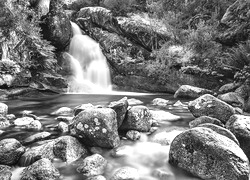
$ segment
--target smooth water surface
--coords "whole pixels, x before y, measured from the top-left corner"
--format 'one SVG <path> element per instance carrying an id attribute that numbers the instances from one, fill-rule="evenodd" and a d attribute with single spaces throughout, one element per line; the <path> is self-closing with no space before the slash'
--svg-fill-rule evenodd
<path id="1" fill-rule="evenodd" d="M 113 157 L 112 155 L 115 150 L 102 150 L 102 155 L 109 161 L 109 165 L 105 174 L 105 177 L 109 178 L 117 168 L 127 166 L 133 167 L 137 168 L 141 176 L 140 180 L 193 180 L 198 179 L 172 167 L 168 163 L 168 156 L 169 146 L 163 146 L 157 143 L 150 142 L 150 138 L 154 136 L 155 133 L 160 132 L 171 131 L 174 137 L 180 130 L 178 129 L 184 129 L 188 127 L 188 122 L 194 118 L 188 111 L 186 107 L 180 106 L 172 106 L 178 100 L 173 98 L 173 95 L 167 94 L 159 94 L 117 93 L 112 95 L 104 94 L 69 94 L 59 95 L 41 98 L 38 99 L 30 98 L 11 100 L 5 102 L 9 107 L 9 114 L 14 114 L 18 117 L 21 117 L 23 111 L 27 110 L 38 116 L 43 125 L 43 131 L 47 131 L 53 134 L 52 139 L 63 135 L 55 130 L 59 122 L 55 120 L 56 116 L 50 114 L 61 107 L 68 107 L 73 108 L 81 104 L 91 103 L 95 105 L 107 106 L 111 101 L 116 101 L 126 96 L 130 99 L 133 98 L 142 101 L 141 105 L 145 105 L 152 110 L 163 110 L 182 117 L 180 120 L 172 122 L 160 123 L 161 125 L 157 131 L 151 135 L 143 134 L 141 138 L 138 142 L 134 142 L 126 140 L 122 140 L 121 145 L 121 149 L 118 151 L 123 155 L 120 157 Z M 77 172 L 74 167 L 67 165 L 63 162 L 55 160 L 54 163 L 62 175 L 60 179 L 67 180 L 82 180 L 87 179 Z M 0 139 L 9 138 L 15 138 L 21 141 L 33 134 L 37 133 L 37 131 L 31 131 L 12 127 L 7 129 L 5 133 L 0 136 Z M 152 100 L 155 98 L 163 98 L 169 100 L 169 104 L 167 106 L 163 107 L 152 105 Z M 23 168 L 15 168 L 12 180 L 19 180 L 21 169 Z M 181 100 L 182 104 L 187 104 L 188 100 Z M 165 174 L 160 173 L 162 170 Z"/>

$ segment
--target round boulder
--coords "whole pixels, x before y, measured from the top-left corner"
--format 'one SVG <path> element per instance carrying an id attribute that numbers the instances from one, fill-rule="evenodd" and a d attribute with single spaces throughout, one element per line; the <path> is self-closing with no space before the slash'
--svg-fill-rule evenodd
<path id="1" fill-rule="evenodd" d="M 59 172 L 51 162 L 50 160 L 46 159 L 40 159 L 31 165 L 25 168 L 21 175 L 21 180 L 49 180 L 55 180 L 59 178 L 60 174 Z"/>
<path id="2" fill-rule="evenodd" d="M 206 94 L 194 100 L 189 102 L 188 107 L 188 108 L 193 115 L 194 117 L 207 116 L 208 116 L 219 119 L 222 123 L 226 123 L 229 118 L 234 114 L 235 114 L 235 110 L 232 106 L 228 104 L 209 94 Z"/>
<path id="3" fill-rule="evenodd" d="M 109 179 L 111 180 L 139 180 L 139 173 L 137 169 L 130 167 L 122 167 L 115 171 L 114 175 Z"/>
<path id="4" fill-rule="evenodd" d="M 142 132 L 147 132 L 150 130 L 151 126 L 150 119 L 151 121 L 151 114 L 149 109 L 145 106 L 134 106 L 130 108 L 127 113 L 127 116 L 123 122 L 123 123 L 119 129 L 122 130 L 136 130 Z"/>
<path id="5" fill-rule="evenodd" d="M 94 154 L 90 156 L 89 156 L 84 159 L 82 163 L 77 169 L 78 172 L 83 173 L 83 175 L 88 176 L 86 177 L 93 176 L 102 175 L 104 172 L 107 165 L 107 160 L 100 155 L 98 154 Z"/>
<path id="6" fill-rule="evenodd" d="M 86 109 L 78 114 L 73 120 L 73 122 L 70 126 L 70 132 L 74 135 L 81 139 L 83 143 L 84 143 L 91 146 L 97 146 L 107 148 L 112 148 L 117 147 L 120 143 L 120 139 L 118 133 L 116 114 L 116 113 L 113 109 L 109 108 L 94 108 L 92 109 Z"/>
<path id="7" fill-rule="evenodd" d="M 18 161 L 21 156 L 25 151 L 25 149 L 18 140 L 17 140 L 13 138 L 8 138 L 10 139 L 4 139 L 0 141 L 0 164 L 7 165 L 15 165 Z"/>
<path id="8" fill-rule="evenodd" d="M 197 98 L 201 96 L 201 95 L 208 94 L 213 94 L 213 91 L 206 89 L 192 86 L 188 85 L 183 85 L 175 92 L 174 97 L 177 98 Z"/>
<path id="9" fill-rule="evenodd" d="M 214 179 L 215 180 L 249 180 L 249 163 L 248 159 L 242 150 L 235 142 L 228 138 L 224 136 L 219 134 L 212 130 L 208 128 L 200 127 L 196 127 L 185 131 L 176 137 L 171 144 L 170 148 L 169 157 L 169 163 L 173 165 L 181 168 L 193 174 L 194 175 L 206 180 Z"/>
<path id="10" fill-rule="evenodd" d="M 224 126 L 222 122 L 219 120 L 218 119 L 207 116 L 203 116 L 199 117 L 190 122 L 189 123 L 189 127 L 192 128 L 196 127 L 202 124 L 207 123 L 215 124 L 216 125 L 224 127 L 222 126 Z"/>

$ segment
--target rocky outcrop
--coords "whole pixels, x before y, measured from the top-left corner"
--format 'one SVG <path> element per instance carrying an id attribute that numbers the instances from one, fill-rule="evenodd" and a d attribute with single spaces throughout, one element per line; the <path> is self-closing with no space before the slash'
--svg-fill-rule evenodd
<path id="1" fill-rule="evenodd" d="M 233 114 L 235 114 L 235 109 L 230 105 L 209 94 L 206 94 L 192 101 L 190 101 L 188 107 L 190 111 L 193 115 L 194 117 L 207 116 L 208 116 L 219 119 L 222 123 L 226 123 Z"/>
<path id="2" fill-rule="evenodd" d="M 118 131 L 116 113 L 113 109 L 109 108 L 94 108 L 90 109 L 86 109 L 78 114 L 73 120 L 73 122 L 70 126 L 70 130 L 73 135 L 79 137 L 77 138 L 81 138 L 82 142 L 90 146 L 97 146 L 107 148 L 113 148 L 118 146 L 120 142 L 120 139 L 118 135 Z"/>
<path id="3" fill-rule="evenodd" d="M 232 179 L 237 180 L 248 180 L 249 176 L 249 169 L 248 160 L 245 154 L 235 142 L 225 136 L 221 135 L 210 129 L 201 127 L 198 127 L 185 131 L 176 137 L 171 144 L 169 156 L 169 161 L 171 165 L 177 166 L 203 179 L 230 180 Z"/>
<path id="4" fill-rule="evenodd" d="M 11 138 L 9 139 L 4 139 L 0 141 L 0 164 L 7 165 L 15 165 L 18 161 L 21 156 L 25 151 L 25 149 L 18 140 Z"/>
<path id="5" fill-rule="evenodd" d="M 230 130 L 236 137 L 238 140 L 240 144 L 240 146 L 243 150 L 244 151 L 248 158 L 250 158 L 250 132 L 249 128 L 250 124 L 250 118 L 249 116 L 239 115 L 234 115 L 230 117 L 230 118 L 226 124 L 226 128 Z"/>
<path id="6" fill-rule="evenodd" d="M 28 180 L 35 179 L 46 180 L 51 179 L 49 180 L 54 180 L 58 179 L 60 175 L 59 171 L 55 167 L 50 160 L 46 159 L 42 159 L 25 168 L 21 175 L 21 180 Z"/>
<path id="7" fill-rule="evenodd" d="M 250 16 L 248 11 L 250 7 L 250 4 L 248 0 L 238 0 L 230 6 L 229 7 L 224 15 L 221 20 L 221 23 L 226 26 L 225 27 L 221 29 L 221 33 L 218 37 L 218 41 L 223 44 L 231 46 L 236 44 L 242 41 L 249 39 L 250 24 L 249 21 Z"/>
<path id="8" fill-rule="evenodd" d="M 132 90 L 142 90 L 158 92 L 169 92 L 174 93 L 179 88 L 179 84 L 195 85 L 199 84 L 203 88 L 212 89 L 220 85 L 219 79 L 213 76 L 201 75 L 203 77 L 188 74 L 184 74 L 177 69 L 167 69 L 160 63 L 156 63 L 155 57 L 151 56 L 151 51 L 161 47 L 163 40 L 168 41 L 172 38 L 163 27 L 155 22 L 142 17 L 114 17 L 110 11 L 101 7 L 87 7 L 80 10 L 77 19 L 78 25 L 94 39 L 99 42 L 110 65 L 112 73 L 112 82 L 123 89 Z"/>
<path id="9" fill-rule="evenodd" d="M 188 85 L 183 85 L 175 92 L 174 97 L 177 98 L 197 98 L 201 96 L 201 95 L 208 94 L 213 94 L 213 91 L 206 89 L 192 86 Z"/>
<path id="10" fill-rule="evenodd" d="M 133 106 L 128 110 L 126 118 L 123 122 L 119 129 L 122 130 L 136 130 L 142 132 L 147 132 L 150 130 L 151 126 L 150 122 L 151 118 L 151 114 L 148 108 L 144 106 Z"/>
<path id="11" fill-rule="evenodd" d="M 57 12 L 56 14 L 52 13 L 50 13 L 47 15 L 43 21 L 44 22 L 41 26 L 43 31 L 42 33 L 45 39 L 46 39 L 52 43 L 52 45 L 56 47 L 58 51 L 59 50 L 64 50 L 67 45 L 69 45 L 71 36 L 72 36 L 72 31 L 70 21 L 66 15 L 67 14 Z"/>

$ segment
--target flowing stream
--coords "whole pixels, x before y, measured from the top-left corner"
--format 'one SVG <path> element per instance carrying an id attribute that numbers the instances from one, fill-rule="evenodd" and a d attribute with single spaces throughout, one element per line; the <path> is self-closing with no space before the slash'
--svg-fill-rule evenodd
<path id="1" fill-rule="evenodd" d="M 66 53 L 71 63 L 73 73 L 73 77 L 69 81 L 69 85 L 68 92 L 71 93 L 109 93 L 112 91 L 109 68 L 107 64 L 106 59 L 101 50 L 99 44 L 88 36 L 81 33 L 81 29 L 76 24 L 72 22 L 73 37 L 70 43 L 69 53 Z"/>
<path id="2" fill-rule="evenodd" d="M 14 114 L 18 117 L 21 117 L 23 111 L 28 110 L 39 117 L 43 126 L 43 130 L 53 134 L 52 139 L 64 135 L 55 130 L 59 122 L 55 119 L 56 117 L 50 114 L 61 107 L 68 107 L 73 108 L 81 104 L 91 103 L 94 105 L 99 105 L 103 106 L 107 105 L 112 101 L 116 101 L 126 96 L 130 99 L 134 98 L 141 101 L 141 104 L 146 106 L 152 110 L 162 110 L 179 116 L 182 118 L 177 121 L 162 121 L 158 130 L 151 135 L 143 134 L 140 140 L 134 142 L 127 140 L 122 140 L 119 153 L 123 155 L 116 157 L 113 156 L 114 150 L 102 150 L 101 153 L 109 162 L 109 166 L 104 175 L 108 180 L 110 177 L 117 168 L 127 166 L 134 167 L 138 169 L 140 176 L 140 180 L 197 180 L 197 178 L 191 176 L 175 168 L 168 164 L 168 159 L 169 145 L 162 145 L 151 141 L 152 138 L 161 132 L 172 132 L 168 135 L 174 137 L 179 133 L 188 127 L 188 122 L 193 119 L 193 118 L 185 106 L 176 106 L 174 105 L 177 100 L 173 98 L 173 95 L 165 94 L 136 94 L 131 93 L 121 94 L 117 93 L 112 95 L 104 94 L 67 94 L 35 99 L 29 98 L 25 99 L 9 100 L 5 102 L 9 107 L 9 114 Z M 74 167 L 66 164 L 56 159 L 53 164 L 60 170 L 62 180 L 82 180 L 87 179 L 82 174 L 78 173 Z M 30 136 L 38 132 L 12 127 L 4 130 L 6 131 L 0 136 L 0 140 L 6 138 L 15 138 L 21 141 Z M 168 105 L 164 107 L 152 105 L 152 100 L 155 98 L 163 98 L 169 100 Z M 13 170 L 12 180 L 19 180 L 23 168 L 15 167 Z M 185 99 L 180 101 L 186 106 L 187 102 Z"/>

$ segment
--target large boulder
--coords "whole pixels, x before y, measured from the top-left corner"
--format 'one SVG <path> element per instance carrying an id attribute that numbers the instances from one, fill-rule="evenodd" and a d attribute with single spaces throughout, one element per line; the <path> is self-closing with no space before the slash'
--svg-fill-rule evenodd
<path id="1" fill-rule="evenodd" d="M 117 116 L 118 129 L 120 127 L 123 122 L 123 121 L 125 118 L 126 112 L 127 114 L 128 104 L 127 97 L 125 97 L 123 98 L 118 101 L 114 101 L 110 103 L 108 107 L 112 109 L 116 112 Z"/>
<path id="2" fill-rule="evenodd" d="M 201 95 L 208 94 L 213 94 L 213 91 L 206 89 L 192 86 L 188 85 L 183 85 L 175 92 L 174 97 L 177 98 L 197 98 L 201 96 Z"/>
<path id="3" fill-rule="evenodd" d="M 127 113 L 127 115 L 125 119 L 119 129 L 122 130 L 135 130 L 143 132 L 147 132 L 150 130 L 151 126 L 150 119 L 151 121 L 151 114 L 149 110 L 146 106 L 142 106 L 140 105 L 138 106 L 134 106 L 129 109 Z"/>
<path id="4" fill-rule="evenodd" d="M 0 165 L 0 179 L 3 180 L 11 180 L 12 173 L 11 172 L 11 167 L 3 165 Z"/>
<path id="5" fill-rule="evenodd" d="M 41 26 L 43 31 L 42 32 L 44 38 L 51 42 L 57 49 L 58 50 L 64 50 L 67 45 L 69 45 L 71 36 L 72 36 L 72 30 L 70 21 L 66 15 L 62 12 L 57 12 L 56 14 L 52 13 L 49 13 L 45 18 L 43 21 L 44 22 Z"/>
<path id="6" fill-rule="evenodd" d="M 17 140 L 13 138 L 8 138 L 10 139 L 4 139 L 0 141 L 0 164 L 7 165 L 15 165 L 18 161 L 21 156 L 25 151 L 25 147 L 23 147 L 21 143 Z"/>
<path id="7" fill-rule="evenodd" d="M 95 108 L 91 109 L 87 109 L 81 112 L 73 119 L 73 123 L 70 126 L 71 133 L 76 136 L 82 139 L 82 142 L 87 144 L 91 146 L 97 146 L 107 148 L 113 148 L 118 146 L 120 142 L 120 139 L 118 135 L 118 129 L 117 124 L 116 113 L 113 109 L 109 108 Z"/>
<path id="8" fill-rule="evenodd" d="M 230 105 L 209 94 L 206 94 L 194 100 L 189 102 L 188 107 L 190 111 L 193 115 L 194 117 L 207 116 L 208 116 L 219 119 L 221 122 L 226 123 L 230 117 L 234 114 L 235 114 L 235 109 Z"/>
<path id="9" fill-rule="evenodd" d="M 236 137 L 238 140 L 240 144 L 240 146 L 243 150 L 249 159 L 250 159 L 250 128 L 249 130 L 250 122 L 250 117 L 248 116 L 240 115 L 236 114 L 236 115 L 231 116 L 227 123 L 226 124 L 226 128 L 230 130 Z"/>
<path id="10" fill-rule="evenodd" d="M 59 171 L 55 167 L 50 160 L 46 159 L 41 159 L 31 165 L 25 168 L 21 175 L 21 180 L 38 180 L 36 179 L 43 180 L 54 180 L 58 179 L 60 175 Z"/>
<path id="11" fill-rule="evenodd" d="M 203 179 L 230 180 L 232 179 L 237 180 L 249 180 L 249 164 L 248 159 L 242 150 L 235 142 L 228 138 L 224 136 L 219 134 L 209 128 L 197 127 L 192 129 L 185 131 L 176 137 L 171 144 L 169 155 L 169 163 L 175 166 L 177 166 Z"/>

